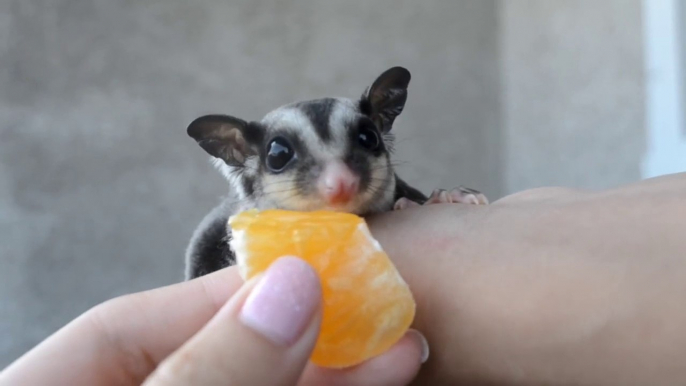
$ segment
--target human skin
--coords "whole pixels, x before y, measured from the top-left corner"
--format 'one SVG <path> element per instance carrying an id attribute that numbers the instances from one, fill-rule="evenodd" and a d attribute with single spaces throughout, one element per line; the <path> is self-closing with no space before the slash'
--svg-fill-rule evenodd
<path id="1" fill-rule="evenodd" d="M 686 174 L 676 174 L 599 192 L 584 192 L 553 188 L 524 191 L 485 206 L 442 204 L 410 208 L 369 218 L 370 228 L 410 286 L 417 300 L 417 314 L 414 327 L 428 338 L 431 354 L 414 383 L 418 385 L 500 384 L 511 385 L 566 385 L 573 384 L 612 385 L 681 384 L 686 377 L 686 225 Z M 176 336 L 169 342 L 164 323 L 152 334 L 134 337 L 142 344 L 156 349 L 148 352 L 132 351 L 129 377 L 146 372 L 188 337 Z M 177 307 L 179 313 L 191 312 L 209 320 L 227 294 L 238 289 L 238 281 L 223 281 L 221 286 L 210 279 L 209 285 L 219 300 L 199 305 L 189 300 L 187 309 Z M 213 274 L 214 280 L 236 277 L 232 268 Z M 195 318 L 184 329 L 188 335 L 202 326 Z M 47 351 L 47 358 L 55 358 L 61 353 Z M 393 362 L 376 364 L 383 368 L 393 367 Z M 140 311 L 139 305 L 132 304 L 130 312 Z M 56 361 L 46 361 L 52 371 Z"/>
<path id="2" fill-rule="evenodd" d="M 388 386 L 409 384 L 427 355 L 425 340 L 417 331 L 411 330 L 386 352 L 354 367 L 343 369 L 329 369 L 318 367 L 307 361 L 315 344 L 321 320 L 321 287 L 315 270 L 304 261 L 295 257 L 282 257 L 271 265 L 264 273 L 244 283 L 234 266 L 195 280 L 113 299 L 91 309 L 48 338 L 0 373 L 0 385 L 139 385 L 144 381 L 146 386 L 196 385 L 207 386 L 232 384 L 288 386 L 341 385 Z"/>
<path id="3" fill-rule="evenodd" d="M 664 385 L 681 384 L 686 377 L 686 174 L 675 174 L 599 192 L 585 192 L 554 188 L 536 189 L 518 193 L 485 206 L 453 205 L 447 204 L 412 208 L 375 217 L 370 220 L 372 232 L 392 258 L 412 289 L 418 304 L 415 326 L 426 335 L 432 350 L 415 383 L 419 385 L 540 384 Z"/>

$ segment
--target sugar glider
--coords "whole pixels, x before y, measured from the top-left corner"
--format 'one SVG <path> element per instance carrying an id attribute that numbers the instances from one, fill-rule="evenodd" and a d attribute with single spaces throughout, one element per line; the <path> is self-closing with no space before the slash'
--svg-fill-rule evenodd
<path id="1" fill-rule="evenodd" d="M 477 190 L 461 187 L 449 191 L 437 189 L 428 197 L 399 178 L 394 170 L 391 155 L 393 147 L 392 123 L 404 109 L 411 75 L 407 68 L 393 67 L 382 73 L 365 91 L 359 99 L 327 98 L 296 102 L 279 107 L 268 113 L 259 121 L 248 121 L 229 115 L 204 115 L 192 121 L 186 131 L 212 158 L 215 165 L 228 180 L 236 193 L 237 200 L 225 200 L 206 215 L 193 234 L 186 251 L 185 279 L 189 280 L 234 264 L 235 259 L 228 245 L 231 235 L 227 222 L 229 216 L 242 210 L 275 208 L 301 211 L 324 210 L 345 211 L 363 216 L 380 212 L 403 209 L 409 206 L 445 202 L 476 204 L 488 204 L 486 197 Z"/>

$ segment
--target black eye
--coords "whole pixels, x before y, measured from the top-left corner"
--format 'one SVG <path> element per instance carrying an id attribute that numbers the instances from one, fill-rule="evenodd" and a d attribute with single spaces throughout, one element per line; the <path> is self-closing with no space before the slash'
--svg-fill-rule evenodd
<path id="1" fill-rule="evenodd" d="M 377 150 L 380 145 L 380 139 L 376 131 L 366 126 L 362 125 L 358 131 L 358 141 L 360 145 L 365 149 L 372 151 Z"/>
<path id="2" fill-rule="evenodd" d="M 294 157 L 295 153 L 290 143 L 285 138 L 277 137 L 270 142 L 268 146 L 266 160 L 266 165 L 270 171 L 277 173 L 283 171 L 285 168 Z"/>

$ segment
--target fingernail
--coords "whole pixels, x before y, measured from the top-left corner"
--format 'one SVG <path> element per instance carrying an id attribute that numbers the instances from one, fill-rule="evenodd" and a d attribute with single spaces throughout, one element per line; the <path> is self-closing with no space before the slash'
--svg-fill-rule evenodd
<path id="1" fill-rule="evenodd" d="M 427 339 L 419 331 L 415 330 L 409 330 L 408 334 L 412 335 L 414 339 L 415 339 L 420 343 L 421 349 L 421 363 L 423 364 L 428 360 L 430 352 L 429 345 Z"/>
<path id="2" fill-rule="evenodd" d="M 240 318 L 244 324 L 278 345 L 288 346 L 297 341 L 308 325 L 321 298 L 321 289 L 319 279 L 315 271 L 303 260 L 293 257 L 284 257 L 275 261 L 266 271 L 264 275 L 248 297 L 241 311 Z"/>

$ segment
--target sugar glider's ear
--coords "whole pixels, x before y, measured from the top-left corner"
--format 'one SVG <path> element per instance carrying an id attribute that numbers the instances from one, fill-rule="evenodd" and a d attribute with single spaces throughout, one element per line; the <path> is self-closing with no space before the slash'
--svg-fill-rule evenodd
<path id="1" fill-rule="evenodd" d="M 259 145 L 263 133 L 260 127 L 255 124 L 247 122 L 235 117 L 224 115 L 206 115 L 198 118 L 191 122 L 187 129 L 188 135 L 197 141 L 198 144 L 208 153 L 214 157 L 221 159 L 227 164 L 231 166 L 243 166 L 246 159 L 250 157 L 258 154 Z"/>
<path id="2" fill-rule="evenodd" d="M 383 133 L 390 131 L 395 118 L 402 112 L 407 98 L 407 90 L 411 77 L 410 72 L 406 69 L 402 67 L 393 67 L 382 73 L 365 92 L 362 97 L 360 105 L 362 112 L 370 117 L 377 125 Z"/>

